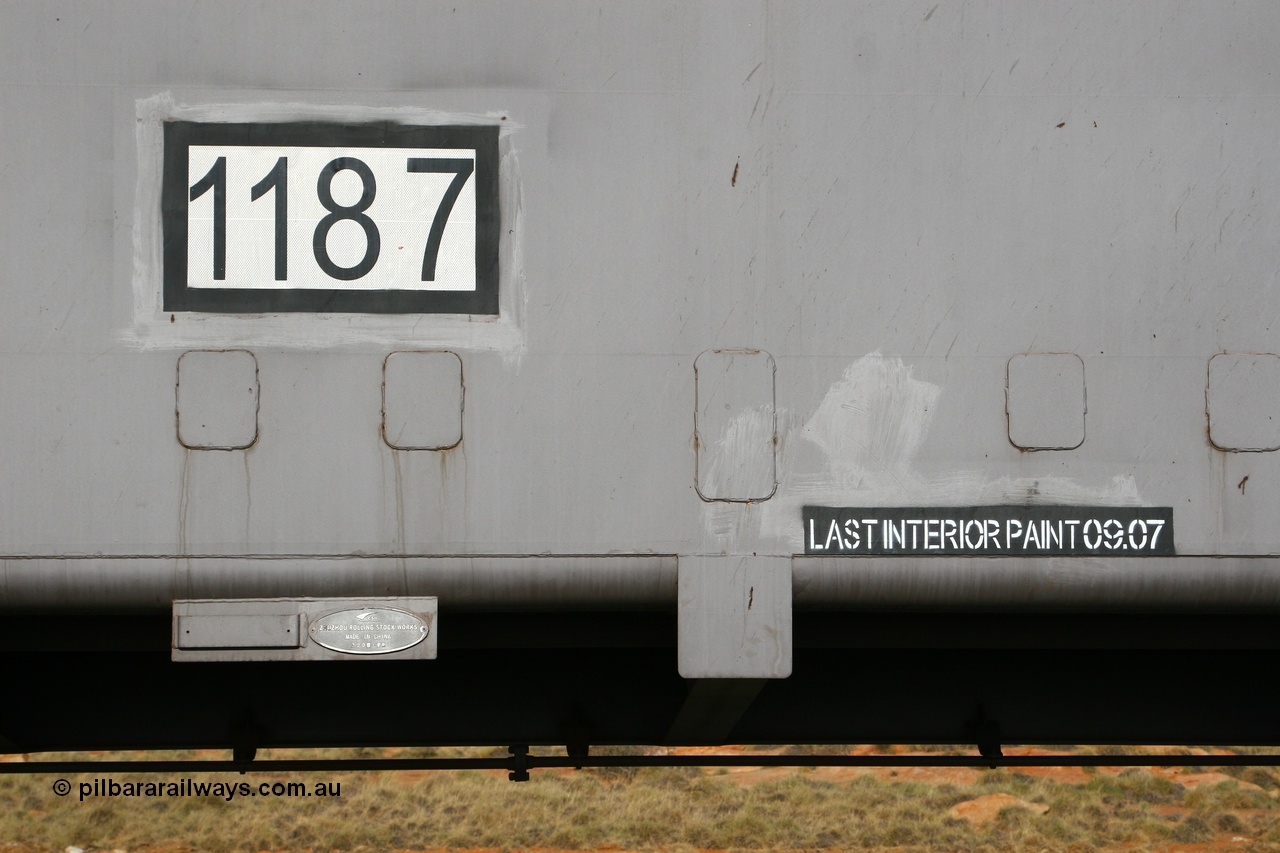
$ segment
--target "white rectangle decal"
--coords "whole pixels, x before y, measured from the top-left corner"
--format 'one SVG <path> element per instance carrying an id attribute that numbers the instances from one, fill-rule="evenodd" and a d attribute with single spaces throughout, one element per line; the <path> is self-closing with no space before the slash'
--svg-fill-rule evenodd
<path id="1" fill-rule="evenodd" d="M 322 288 L 475 291 L 475 150 L 402 148 L 387 149 L 191 145 L 188 169 L 187 287 L 198 288 Z"/>

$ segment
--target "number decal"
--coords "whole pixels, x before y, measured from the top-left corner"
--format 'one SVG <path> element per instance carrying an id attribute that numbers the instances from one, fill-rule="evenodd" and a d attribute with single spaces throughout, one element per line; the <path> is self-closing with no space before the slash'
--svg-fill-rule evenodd
<path id="1" fill-rule="evenodd" d="M 1133 519 L 1128 526 L 1129 542 L 1129 547 L 1135 550 L 1141 550 L 1146 548 L 1149 538 L 1148 528 L 1146 522 L 1141 519 Z M 1135 538 L 1135 529 L 1140 527 L 1141 531 L 1141 539 Z"/>
<path id="2" fill-rule="evenodd" d="M 421 281 L 434 281 L 438 254 L 446 224 L 460 193 L 473 171 L 474 163 L 469 159 L 437 158 L 408 158 L 407 163 L 407 171 L 413 173 L 454 173 L 454 177 L 440 202 L 432 223 L 424 251 Z"/>
<path id="3" fill-rule="evenodd" d="M 321 171 L 317 184 L 317 194 L 322 204 L 329 213 L 320 220 L 314 232 L 313 251 L 317 262 L 327 275 L 338 280 L 350 281 L 362 278 L 371 270 L 379 257 L 381 243 L 379 231 L 373 220 L 365 212 L 373 202 L 376 195 L 376 182 L 372 171 L 360 158 L 340 157 L 333 160 Z M 328 254 L 327 239 L 332 226 L 343 220 L 355 221 L 362 227 L 366 240 L 366 250 L 362 259 L 352 267 L 342 267 L 334 263 Z M 337 173 L 344 170 L 354 171 L 362 180 L 362 196 L 354 205 L 346 206 L 337 204 L 332 195 L 332 182 Z"/>
<path id="4" fill-rule="evenodd" d="M 214 191 L 213 204 L 214 209 L 213 238 L 213 276 L 215 280 L 226 280 L 226 231 L 227 225 L 226 202 L 226 156 L 217 159 L 206 175 L 195 184 L 190 187 L 189 200 L 194 201 L 206 193 L 212 187 Z"/>
<path id="5" fill-rule="evenodd" d="M 173 121 L 164 122 L 164 175 L 159 206 L 163 225 L 163 310 L 252 315 L 281 313 L 499 315 L 500 247 L 503 236 L 515 232 L 501 225 L 499 129 L 497 125 L 411 125 L 392 122 L 347 123 L 318 121 L 233 123 Z"/>
<path id="6" fill-rule="evenodd" d="M 1103 539 L 1101 522 L 1094 517 L 1085 521 L 1083 528 L 1083 539 L 1085 546 L 1088 550 L 1096 550 L 1100 548 Z M 1090 528 L 1092 527 L 1095 533 L 1091 538 L 1090 534 Z"/>
<path id="7" fill-rule="evenodd" d="M 251 189 L 251 200 L 257 200 L 271 189 L 275 190 L 275 204 L 274 217 L 275 263 L 274 278 L 278 281 L 284 281 L 288 279 L 287 268 L 287 157 L 280 157 L 270 172 Z"/>
<path id="8" fill-rule="evenodd" d="M 1151 547 L 1154 551 L 1156 547 L 1156 542 L 1165 523 L 1163 519 L 1147 519 L 1147 523 L 1155 526 L 1155 529 L 1151 536 Z"/>
<path id="9" fill-rule="evenodd" d="M 313 249 L 317 263 L 332 278 L 349 282 L 364 277 L 372 270 L 380 254 L 381 236 L 376 224 L 366 213 L 376 197 L 376 179 L 367 164 L 358 158 L 340 157 L 329 162 L 320 174 L 317 183 L 317 196 L 328 213 L 317 223 L 313 238 Z M 421 281 L 435 282 L 438 257 L 445 229 L 458 198 L 474 170 L 474 160 L 459 158 L 407 158 L 406 171 L 412 173 L 453 173 L 453 178 L 437 206 L 424 248 L 421 272 Z M 271 169 L 251 190 L 251 200 L 256 201 L 274 189 L 274 279 L 287 282 L 288 158 L 281 156 Z M 190 188 L 190 200 L 197 199 L 210 189 L 214 188 L 214 279 L 226 280 L 226 158 L 220 156 L 205 177 Z M 356 221 L 366 236 L 366 251 L 361 260 L 352 267 L 343 267 L 333 261 L 328 251 L 328 237 L 333 225 L 344 220 Z M 333 179 L 342 170 L 353 170 L 362 180 L 362 196 L 353 205 L 338 205 L 332 194 Z"/>
<path id="10" fill-rule="evenodd" d="M 1103 525 L 1103 529 L 1105 540 L 1105 547 L 1113 550 L 1121 547 L 1123 543 L 1123 539 L 1124 529 L 1122 524 L 1114 518 L 1106 520 Z"/>

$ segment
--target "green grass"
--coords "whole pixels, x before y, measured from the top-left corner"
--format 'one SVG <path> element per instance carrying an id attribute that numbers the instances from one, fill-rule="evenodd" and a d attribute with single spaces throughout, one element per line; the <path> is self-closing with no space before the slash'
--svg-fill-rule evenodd
<path id="1" fill-rule="evenodd" d="M 1271 794 L 1232 782 L 1190 789 L 1142 769 L 1094 773 L 1083 784 L 1068 784 L 1008 769 L 982 772 L 972 786 L 883 779 L 866 772 L 840 783 L 799 772 L 774 780 L 744 786 L 713 770 L 654 768 L 566 773 L 534 770 L 530 783 L 513 784 L 500 772 L 327 772 L 280 774 L 191 774 L 191 778 L 233 784 L 278 781 L 341 784 L 341 798 L 102 798 L 78 800 L 78 783 L 103 775 L 120 782 L 173 781 L 174 775 L 102 774 L 69 777 L 71 796 L 55 796 L 52 776 L 0 776 L 0 851 L 62 851 L 69 845 L 109 851 L 164 846 L 211 852 L 274 850 L 410 850 L 457 847 L 659 850 L 904 850 L 990 853 L 1027 850 L 1078 853 L 1124 847 L 1137 851 L 1208 840 L 1223 832 L 1254 839 L 1252 850 L 1280 851 L 1280 809 Z M 994 792 L 1049 806 L 1045 815 L 1009 808 L 983 828 L 947 816 L 955 804 Z M 334 751 L 270 751 L 261 757 L 337 757 Z M 403 751 L 400 755 L 457 755 L 463 750 Z M 168 753 L 167 758 L 191 757 L 191 753 Z"/>

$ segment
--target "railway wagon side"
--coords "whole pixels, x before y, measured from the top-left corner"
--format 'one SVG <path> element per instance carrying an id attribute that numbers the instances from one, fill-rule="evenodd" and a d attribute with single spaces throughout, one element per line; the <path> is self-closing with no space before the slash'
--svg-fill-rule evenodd
<path id="1" fill-rule="evenodd" d="M 1276 743 L 1280 736 L 1263 687 L 1277 664 L 1280 532 L 1279 228 L 1280 8 L 1268 3 L 683 3 L 8 3 L 0 7 L 0 473 L 1 749 L 321 744 L 863 742 Z"/>

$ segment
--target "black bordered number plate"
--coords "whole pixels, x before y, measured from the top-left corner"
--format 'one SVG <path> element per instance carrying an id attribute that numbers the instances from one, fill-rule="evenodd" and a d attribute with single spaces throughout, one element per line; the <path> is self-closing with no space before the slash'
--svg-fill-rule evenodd
<path id="1" fill-rule="evenodd" d="M 396 124 L 270 123 L 202 123 L 176 121 L 165 123 L 162 210 L 164 237 L 164 310 L 229 313 L 304 312 L 498 314 L 498 129 L 494 126 L 413 126 Z"/>

